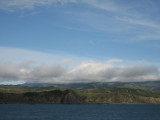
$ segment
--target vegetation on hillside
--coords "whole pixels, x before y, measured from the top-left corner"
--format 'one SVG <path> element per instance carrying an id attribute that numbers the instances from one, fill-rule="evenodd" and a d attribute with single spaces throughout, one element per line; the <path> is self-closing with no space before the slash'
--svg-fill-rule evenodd
<path id="1" fill-rule="evenodd" d="M 9 99 L 14 101 L 16 99 L 14 98 L 15 97 L 11 98 L 7 96 L 18 96 L 18 98 L 25 103 L 26 101 L 30 101 L 36 103 L 80 103 L 79 99 L 78 101 L 77 99 L 79 95 L 83 98 L 83 103 L 153 103 L 160 104 L 160 83 L 158 82 L 143 82 L 141 83 L 89 83 L 69 84 L 61 84 L 43 85 L 42 87 L 40 83 L 38 86 L 31 85 L 33 86 L 9 86 L 1 85 L 0 88 L 0 92 L 1 92 L 0 96 L 0 100 L 2 100 L 2 98 Z M 61 92 L 69 88 L 70 88 L 75 91 L 69 92 Z M 57 102 L 53 101 L 55 100 L 59 101 Z"/>
<path id="2" fill-rule="evenodd" d="M 18 93 L 0 93 L 0 103 L 28 103 L 35 104 L 40 103 L 38 104 L 42 103 L 45 104 L 43 103 L 52 104 L 77 104 L 84 103 L 84 101 L 83 97 L 80 96 L 72 90 L 69 89 L 67 90 L 62 91 L 60 90 L 47 91 L 41 92 L 34 92 Z"/>

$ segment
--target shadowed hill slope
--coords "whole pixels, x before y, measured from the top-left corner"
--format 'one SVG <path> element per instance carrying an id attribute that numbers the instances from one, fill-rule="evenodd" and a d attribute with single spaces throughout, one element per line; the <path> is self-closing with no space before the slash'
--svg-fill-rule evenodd
<path id="1" fill-rule="evenodd" d="M 63 91 L 59 90 L 56 90 L 52 91 L 36 92 L 30 92 L 18 94 L 14 93 L 0 93 L 0 103 L 34 103 L 32 104 L 37 103 L 35 104 L 39 103 L 56 104 L 77 104 L 84 103 L 84 99 L 72 90 L 67 90 Z"/>

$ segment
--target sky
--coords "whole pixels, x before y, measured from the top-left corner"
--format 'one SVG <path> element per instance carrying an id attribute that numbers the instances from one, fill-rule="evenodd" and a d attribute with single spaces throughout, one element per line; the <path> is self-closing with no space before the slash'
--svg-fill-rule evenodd
<path id="1" fill-rule="evenodd" d="M 10 84 L 33 83 L 68 83 L 91 82 L 123 82 L 160 81 L 160 16 L 160 0 L 133 0 L 135 1 L 127 0 L 0 0 L 0 84 Z"/>

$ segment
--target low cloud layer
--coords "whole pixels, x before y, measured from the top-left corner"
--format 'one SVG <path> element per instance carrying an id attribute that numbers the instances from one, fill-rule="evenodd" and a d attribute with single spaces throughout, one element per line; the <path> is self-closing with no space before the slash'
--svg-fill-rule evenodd
<path id="1" fill-rule="evenodd" d="M 34 65 L 30 62 L 24 62 L 19 64 L 7 63 L 2 62 L 1 64 L 0 62 L 0 82 L 12 82 L 23 81 L 27 83 L 27 82 L 31 83 L 52 82 L 57 82 L 54 80 L 61 76 L 65 73 L 65 69 L 60 66 L 55 66 L 57 65 L 52 66 L 44 65 L 44 64 L 36 66 Z"/>
<path id="2" fill-rule="evenodd" d="M 93 82 L 111 82 L 118 81 L 123 82 L 152 81 L 156 81 L 160 80 L 160 72 L 158 67 L 146 65 L 120 65 L 120 63 L 118 63 L 123 61 L 121 60 L 109 60 L 105 62 L 91 61 L 85 61 L 78 65 L 71 68 L 67 68 L 60 65 L 47 65 L 43 64 L 39 65 L 34 65 L 33 63 L 29 62 L 25 62 L 17 64 L 14 63 L 0 62 L 0 83 L 5 83 L 22 81 L 25 83 L 64 83 Z"/>

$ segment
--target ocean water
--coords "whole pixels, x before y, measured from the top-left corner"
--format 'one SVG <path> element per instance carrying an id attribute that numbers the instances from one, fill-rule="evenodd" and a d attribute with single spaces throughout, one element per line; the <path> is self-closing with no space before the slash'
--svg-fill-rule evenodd
<path id="1" fill-rule="evenodd" d="M 160 120 L 160 105 L 154 104 L 79 104 L 68 105 L 66 104 L 0 104 L 0 120 Z"/>

